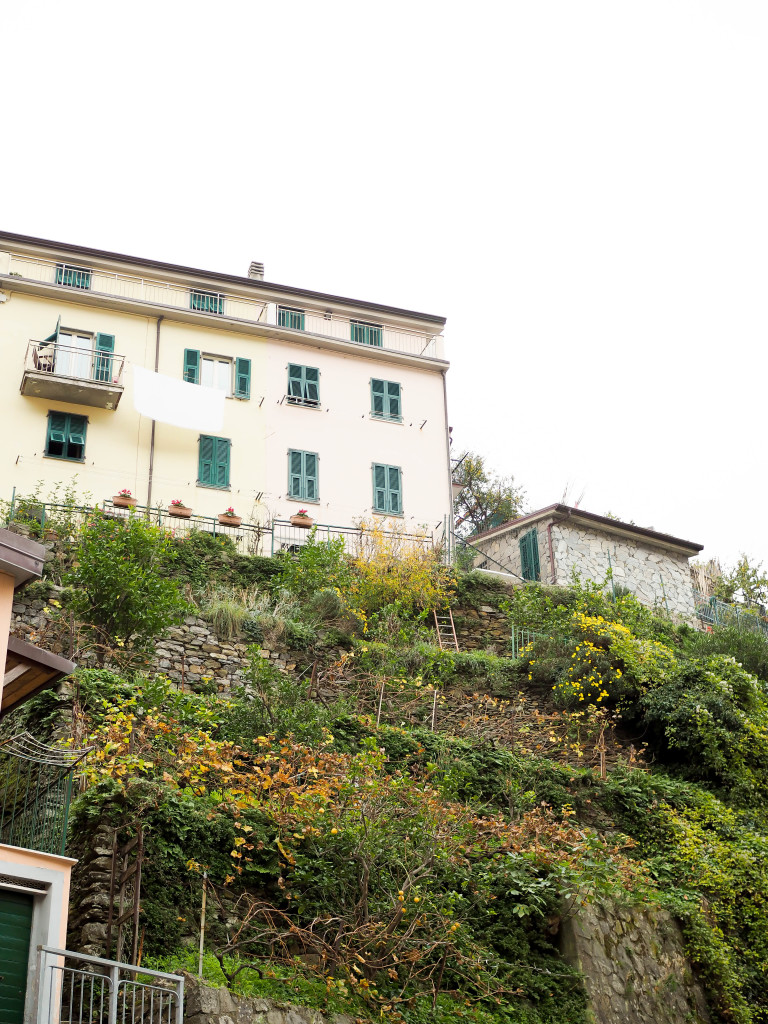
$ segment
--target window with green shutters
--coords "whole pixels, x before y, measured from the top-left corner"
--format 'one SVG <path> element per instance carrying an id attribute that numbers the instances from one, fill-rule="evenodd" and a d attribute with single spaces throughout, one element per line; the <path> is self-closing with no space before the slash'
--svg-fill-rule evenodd
<path id="1" fill-rule="evenodd" d="M 374 511 L 390 515 L 402 515 L 403 511 L 402 492 L 402 472 L 400 467 L 391 466 L 383 464 L 373 464 L 372 468 L 373 482 L 373 507 Z"/>
<path id="2" fill-rule="evenodd" d="M 521 561 L 521 574 L 524 580 L 538 581 L 540 578 L 540 564 L 539 557 L 538 534 L 535 528 L 520 537 L 519 542 Z"/>
<path id="3" fill-rule="evenodd" d="M 56 284 L 83 290 L 89 290 L 91 286 L 91 270 L 63 263 L 56 264 Z"/>
<path id="4" fill-rule="evenodd" d="M 83 416 L 53 411 L 48 413 L 47 432 L 45 454 L 50 457 L 65 459 L 75 461 L 84 461 L 87 418 Z"/>
<path id="5" fill-rule="evenodd" d="M 198 311 L 222 315 L 224 311 L 224 296 L 218 293 L 209 292 L 197 289 L 192 289 L 190 293 L 190 309 Z"/>
<path id="6" fill-rule="evenodd" d="M 350 321 L 351 333 L 351 341 L 358 343 L 378 347 L 382 347 L 383 343 L 383 325 L 371 323 L 363 321 L 353 320 Z"/>
<path id="7" fill-rule="evenodd" d="M 288 450 L 288 496 L 293 499 L 311 502 L 319 501 L 318 467 L 319 457 L 317 453 L 297 450 Z"/>
<path id="8" fill-rule="evenodd" d="M 402 421 L 401 404 L 401 387 L 399 383 L 377 379 L 371 379 L 371 413 L 374 417 L 396 421 Z"/>
<path id="9" fill-rule="evenodd" d="M 302 309 L 282 306 L 278 306 L 278 326 L 301 331 L 305 331 L 305 311 Z"/>
<path id="10" fill-rule="evenodd" d="M 319 407 L 319 369 L 297 364 L 288 364 L 288 386 L 287 399 L 289 404 L 298 404 L 313 407 Z"/>
<path id="11" fill-rule="evenodd" d="M 217 488 L 228 488 L 230 484 L 230 453 L 231 443 L 230 439 L 201 435 L 199 439 L 199 452 L 198 485 Z"/>

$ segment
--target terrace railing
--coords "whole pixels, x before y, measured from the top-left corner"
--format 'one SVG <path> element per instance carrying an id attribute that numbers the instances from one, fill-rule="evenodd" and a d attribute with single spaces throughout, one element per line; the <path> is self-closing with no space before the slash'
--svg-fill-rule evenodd
<path id="1" fill-rule="evenodd" d="M 51 747 L 41 743 L 25 732 L 0 743 L 0 842 L 12 846 L 60 855 L 64 855 L 70 802 L 72 797 L 74 772 L 77 766 L 92 748 L 69 750 Z"/>
<path id="2" fill-rule="evenodd" d="M 37 1024 L 183 1024 L 184 979 L 180 976 L 43 945 L 38 947 L 38 979 Z"/>
<path id="3" fill-rule="evenodd" d="M 268 299 L 222 291 L 213 291 L 198 283 L 183 284 L 37 258 L 0 249 L 0 274 L 56 286 L 69 291 L 86 291 L 131 301 L 190 311 L 197 314 L 285 328 L 348 343 L 352 346 L 370 346 L 430 358 L 443 359 L 443 338 L 439 331 L 413 328 L 387 323 L 377 323 L 324 308 L 303 304 L 301 309 L 294 306 L 295 297 L 284 304 L 272 297 Z"/>
<path id="4" fill-rule="evenodd" d="M 713 596 L 707 597 L 698 590 L 694 588 L 693 592 L 696 615 L 704 627 L 734 627 L 742 631 L 759 632 L 768 636 L 768 619 L 759 614 L 757 610 L 749 609 L 739 605 L 726 603 Z"/>
<path id="5" fill-rule="evenodd" d="M 329 541 L 341 538 L 344 543 L 344 549 L 347 554 L 358 557 L 364 557 L 372 552 L 373 532 L 362 527 L 350 527 L 316 523 L 313 528 L 315 541 Z M 274 555 L 283 552 L 295 554 L 306 544 L 311 531 L 306 528 L 292 525 L 290 520 L 275 520 L 272 525 L 270 554 Z M 380 535 L 402 547 L 414 547 L 424 550 L 429 550 L 435 545 L 431 534 L 413 534 L 382 530 Z"/>

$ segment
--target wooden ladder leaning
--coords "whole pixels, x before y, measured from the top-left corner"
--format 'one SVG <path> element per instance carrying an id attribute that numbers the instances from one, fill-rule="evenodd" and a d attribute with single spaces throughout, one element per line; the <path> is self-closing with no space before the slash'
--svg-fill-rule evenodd
<path id="1" fill-rule="evenodd" d="M 446 650 L 459 651 L 459 647 L 452 614 L 450 607 L 438 611 L 434 609 L 433 614 L 440 648 Z"/>

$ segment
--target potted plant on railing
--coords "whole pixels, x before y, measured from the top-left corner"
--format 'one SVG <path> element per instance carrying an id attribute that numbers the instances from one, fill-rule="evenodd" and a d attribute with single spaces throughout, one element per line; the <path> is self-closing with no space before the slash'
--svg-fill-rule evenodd
<path id="1" fill-rule="evenodd" d="M 311 528 L 315 522 L 309 515 L 306 509 L 302 509 L 290 517 L 290 522 L 292 526 L 307 529 Z"/>
<path id="2" fill-rule="evenodd" d="M 239 527 L 242 522 L 242 517 L 236 514 L 233 507 L 229 507 L 226 511 L 218 515 L 218 520 L 220 525 L 224 526 Z"/>
<path id="3" fill-rule="evenodd" d="M 137 499 L 132 497 L 130 489 L 123 489 L 113 496 L 113 506 L 120 508 L 131 508 L 137 506 Z"/>
<path id="4" fill-rule="evenodd" d="M 191 517 L 192 513 L 192 509 L 186 506 L 182 500 L 178 499 L 173 499 L 168 508 L 169 515 L 174 517 L 187 519 Z"/>

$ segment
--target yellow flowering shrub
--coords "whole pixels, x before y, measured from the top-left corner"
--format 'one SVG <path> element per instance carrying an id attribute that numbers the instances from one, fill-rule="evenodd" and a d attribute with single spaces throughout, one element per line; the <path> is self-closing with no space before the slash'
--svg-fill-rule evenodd
<path id="1" fill-rule="evenodd" d="M 606 703 L 614 706 L 624 697 L 631 695 L 637 697 L 652 687 L 668 680 L 675 670 L 676 659 L 672 650 L 657 641 L 638 637 L 624 624 L 607 620 L 601 616 L 592 616 L 576 611 L 572 618 L 572 627 L 575 643 L 571 656 L 571 664 L 552 688 L 565 705 L 599 706 Z"/>

